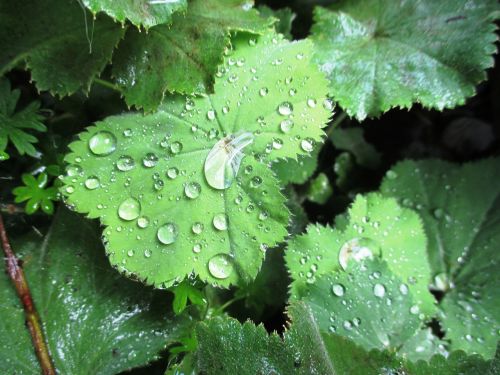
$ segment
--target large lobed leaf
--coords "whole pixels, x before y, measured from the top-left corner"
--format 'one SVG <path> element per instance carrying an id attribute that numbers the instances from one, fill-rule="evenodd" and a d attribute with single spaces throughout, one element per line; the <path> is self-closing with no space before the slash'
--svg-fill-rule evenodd
<path id="1" fill-rule="evenodd" d="M 291 43 L 272 33 L 256 40 L 242 39 L 236 43 L 235 51 L 227 57 L 215 84 L 215 94 L 200 98 L 170 98 L 158 113 L 146 116 L 137 114 L 112 117 L 89 128 L 70 147 L 72 151 L 65 159 L 70 165 L 63 190 L 69 204 L 92 217 L 98 217 L 105 226 L 104 234 L 108 253 L 114 266 L 150 284 L 167 287 L 195 272 L 202 280 L 223 286 L 252 280 L 259 270 L 265 250 L 284 239 L 289 216 L 279 184 L 268 165 L 272 160 L 308 154 L 320 140 L 330 112 L 322 106 L 326 91 L 326 81 L 310 61 L 313 46 L 307 41 Z M 204 163 L 213 147 L 217 150 L 214 166 L 229 167 L 229 162 L 222 157 L 227 154 L 231 137 L 253 141 L 236 154 L 245 156 L 239 169 L 230 164 L 235 177 L 226 188 L 213 188 L 214 172 L 204 172 Z"/>
<path id="2" fill-rule="evenodd" d="M 0 34 L 0 75 L 24 62 L 30 68 L 33 81 L 39 90 L 47 90 L 62 96 L 72 94 L 81 87 L 87 91 L 94 77 L 100 74 L 106 64 L 110 61 L 113 49 L 126 31 L 106 16 L 98 16 L 94 21 L 91 14 L 83 9 L 76 0 L 32 0 L 28 1 L 1 1 L 0 6 L 0 23 L 2 27 Z"/>
<path id="3" fill-rule="evenodd" d="M 191 321 L 183 317 L 174 319 L 166 313 L 167 305 L 162 301 L 166 296 L 155 295 L 151 289 L 125 279 L 112 271 L 102 249 L 97 230 L 92 223 L 62 208 L 56 216 L 47 235 L 43 239 L 33 232 L 13 240 L 13 246 L 22 262 L 31 291 L 42 322 L 48 346 L 58 374 L 115 374 L 137 366 L 143 365 L 157 358 L 158 352 L 190 330 Z M 5 374 L 41 374 L 29 334 L 24 322 L 24 313 L 10 280 L 5 273 L 1 271 L 0 276 L 0 373 Z"/>
<path id="4" fill-rule="evenodd" d="M 374 0 L 342 0 L 327 8 L 316 7 L 312 36 L 316 46 L 316 60 L 329 78 L 331 94 L 348 114 L 361 120 L 369 116 L 376 116 L 394 107 L 410 107 L 415 101 L 426 107 L 441 109 L 462 104 L 475 93 L 475 86 L 486 78 L 485 70 L 493 65 L 492 54 L 496 52 L 495 42 L 497 38 L 493 21 L 500 16 L 498 3 L 494 0 L 417 0 L 393 2 Z"/>
<path id="5" fill-rule="evenodd" d="M 260 17 L 257 11 L 251 8 L 251 3 L 246 0 L 194 0 L 189 3 L 187 14 L 174 14 L 172 25 L 160 25 L 150 29 L 146 34 L 130 28 L 125 39 L 120 45 L 113 60 L 113 74 L 123 91 L 127 104 L 150 110 L 156 109 L 167 92 L 177 92 L 185 94 L 212 92 L 214 79 L 218 65 L 222 62 L 223 52 L 230 44 L 230 31 L 243 31 L 261 34 L 270 28 L 274 20 Z"/>
<path id="6" fill-rule="evenodd" d="M 428 255 L 433 278 L 433 288 L 445 294 L 439 305 L 441 313 L 441 323 L 446 333 L 445 338 L 451 341 L 451 348 L 493 357 L 499 337 L 500 297 L 497 291 L 500 280 L 498 269 L 498 249 L 500 245 L 500 164 L 498 157 L 460 166 L 437 160 L 409 161 L 401 162 L 388 172 L 380 190 L 387 196 L 397 197 L 403 205 L 416 209 L 422 217 L 429 242 L 428 247 Z"/>

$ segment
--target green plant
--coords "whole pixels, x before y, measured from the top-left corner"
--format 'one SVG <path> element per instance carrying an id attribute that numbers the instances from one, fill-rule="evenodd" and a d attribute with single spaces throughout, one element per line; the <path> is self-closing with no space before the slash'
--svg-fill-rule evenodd
<path id="1" fill-rule="evenodd" d="M 229 374 L 498 374 L 499 368 L 500 301 L 498 268 L 500 237 L 500 149 L 495 126 L 498 80 L 481 81 L 499 74 L 494 64 L 500 6 L 492 0 L 378 2 L 372 0 L 326 1 L 313 9 L 303 0 L 252 3 L 246 0 L 119 0 L 32 1 L 0 3 L 0 180 L 0 236 L 7 272 L 1 274 L 0 372 L 8 374 Z"/>

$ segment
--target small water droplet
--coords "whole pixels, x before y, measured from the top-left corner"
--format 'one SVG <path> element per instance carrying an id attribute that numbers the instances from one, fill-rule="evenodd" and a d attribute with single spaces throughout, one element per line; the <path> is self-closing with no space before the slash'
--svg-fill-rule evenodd
<path id="1" fill-rule="evenodd" d="M 201 245 L 199 244 L 195 244 L 193 247 L 192 251 L 195 253 L 200 253 L 201 251 Z"/>
<path id="2" fill-rule="evenodd" d="M 210 259 L 208 263 L 208 267 L 210 274 L 214 277 L 218 279 L 224 279 L 228 278 L 231 274 L 233 270 L 233 265 L 232 260 L 230 256 L 226 254 L 217 254 Z"/>
<path id="3" fill-rule="evenodd" d="M 313 139 L 309 138 L 307 138 L 301 141 L 301 149 L 309 153 L 313 151 L 314 143 Z"/>
<path id="4" fill-rule="evenodd" d="M 143 228 L 143 229 L 148 227 L 150 222 L 149 218 L 145 216 L 143 216 L 138 218 L 137 223 L 138 227 Z"/>
<path id="5" fill-rule="evenodd" d="M 129 221 L 131 220 L 135 220 L 140 214 L 141 206 L 139 202 L 134 198 L 128 198 L 121 203 L 118 209 L 118 214 L 121 219 Z"/>
<path id="6" fill-rule="evenodd" d="M 201 192 L 201 185 L 195 182 L 190 182 L 186 184 L 184 190 L 186 196 L 191 199 L 194 199 L 198 198 Z"/>
<path id="7" fill-rule="evenodd" d="M 92 190 L 97 189 L 99 186 L 100 188 L 100 181 L 98 177 L 94 176 L 91 176 L 86 179 L 84 184 L 87 189 Z"/>
<path id="8" fill-rule="evenodd" d="M 384 285 L 378 283 L 374 285 L 373 290 L 374 295 L 379 298 L 383 298 L 385 294 L 386 290 Z"/>
<path id="9" fill-rule="evenodd" d="M 148 249 L 144 250 L 144 257 L 149 258 L 151 257 L 152 253 L 152 251 Z"/>
<path id="10" fill-rule="evenodd" d="M 204 225 L 202 223 L 198 222 L 197 222 L 192 225 L 192 230 L 194 234 L 200 234 L 202 233 L 204 229 Z"/>
<path id="11" fill-rule="evenodd" d="M 88 144 L 90 149 L 93 154 L 100 156 L 104 156 L 108 155 L 112 153 L 116 150 L 116 146 L 117 142 L 116 138 L 111 132 L 105 131 L 99 131 L 92 136 L 89 140 Z"/>
<path id="12" fill-rule="evenodd" d="M 395 171 L 391 170 L 388 170 L 386 174 L 387 178 L 391 179 L 392 180 L 396 179 L 398 176 L 398 175 Z"/>
<path id="13" fill-rule="evenodd" d="M 307 101 L 307 105 L 312 108 L 314 108 L 316 106 L 317 102 L 315 99 L 311 98 L 310 97 Z"/>
<path id="14" fill-rule="evenodd" d="M 133 158 L 129 156 L 125 155 L 123 156 L 122 156 L 117 160 L 116 165 L 117 169 L 121 171 L 128 171 L 132 170 L 135 166 L 135 163 Z"/>
<path id="15" fill-rule="evenodd" d="M 409 289 L 407 285 L 405 284 L 401 284 L 399 288 L 400 293 L 403 295 L 407 295 L 409 291 Z"/>
<path id="16" fill-rule="evenodd" d="M 171 179 L 175 179 L 178 176 L 179 172 L 177 168 L 173 167 L 167 170 L 167 177 Z"/>
<path id="17" fill-rule="evenodd" d="M 80 166 L 76 165 L 70 165 L 67 169 L 67 176 L 72 177 L 79 176 L 83 175 L 83 170 Z"/>
<path id="18" fill-rule="evenodd" d="M 264 87 L 260 89 L 259 92 L 260 96 L 264 97 L 265 96 L 267 95 L 269 90 L 267 89 L 269 88 Z"/>
<path id="19" fill-rule="evenodd" d="M 157 232 L 157 237 L 160 242 L 164 244 L 171 244 L 175 242 L 177 238 L 178 234 L 178 230 L 176 224 L 172 223 L 166 223 L 166 224 L 160 227 Z"/>
<path id="20" fill-rule="evenodd" d="M 345 291 L 345 289 L 343 285 L 339 284 L 333 284 L 332 289 L 333 294 L 336 296 L 340 297 L 344 295 Z"/>
<path id="21" fill-rule="evenodd" d="M 293 105 L 289 102 L 283 102 L 278 106 L 277 110 L 280 115 L 287 116 L 291 115 L 293 112 Z"/>
<path id="22" fill-rule="evenodd" d="M 155 167 L 157 165 L 158 161 L 158 157 L 153 153 L 147 153 L 143 159 L 142 161 L 144 166 L 144 167 L 149 168 Z"/>
<path id="23" fill-rule="evenodd" d="M 282 121 L 281 120 L 280 127 L 281 131 L 285 133 L 289 133 L 292 129 L 294 125 L 294 122 L 290 119 L 286 119 Z"/>
<path id="24" fill-rule="evenodd" d="M 214 110 L 211 110 L 207 111 L 207 119 L 211 121 L 215 120 L 216 116 L 215 112 Z"/>
<path id="25" fill-rule="evenodd" d="M 227 224 L 227 218 L 226 214 L 222 213 L 220 213 L 213 216 L 213 224 L 216 229 L 221 231 L 226 230 L 227 230 L 228 225 Z"/>
<path id="26" fill-rule="evenodd" d="M 170 146 L 170 150 L 173 154 L 177 154 L 181 152 L 183 147 L 182 143 L 178 142 L 173 142 Z"/>

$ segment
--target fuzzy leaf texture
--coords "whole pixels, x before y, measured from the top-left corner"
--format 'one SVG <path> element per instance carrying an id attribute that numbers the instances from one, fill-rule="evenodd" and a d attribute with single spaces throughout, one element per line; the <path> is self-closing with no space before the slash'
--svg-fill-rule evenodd
<path id="1" fill-rule="evenodd" d="M 31 77 L 39 90 L 48 90 L 52 93 L 62 96 L 71 94 L 81 88 L 87 92 L 93 79 L 99 75 L 111 58 L 112 51 L 126 31 L 103 14 L 93 20 L 93 15 L 83 9 L 77 0 L 30 0 L 28 1 L 1 1 L 0 6 L 0 23 L 2 27 L 0 34 L 0 75 L 24 62 L 31 71 Z"/>
<path id="2" fill-rule="evenodd" d="M 322 140 L 322 129 L 331 114 L 321 105 L 326 98 L 326 80 L 311 62 L 312 46 L 308 41 L 290 43 L 275 34 L 269 34 L 257 40 L 241 39 L 220 69 L 225 73 L 216 79 L 215 94 L 200 98 L 171 97 L 157 113 L 145 116 L 134 114 L 110 117 L 80 135 L 80 140 L 70 145 L 72 152 L 65 157 L 69 165 L 63 191 L 69 205 L 92 218 L 99 218 L 105 227 L 104 234 L 108 254 L 112 264 L 120 270 L 159 287 L 168 287 L 194 273 L 204 281 L 223 286 L 253 280 L 261 265 L 265 250 L 283 240 L 287 234 L 289 215 L 279 184 L 268 165 L 273 160 L 307 154 Z"/>
<path id="3" fill-rule="evenodd" d="M 156 295 L 152 290 L 124 278 L 112 271 L 102 249 L 97 228 L 90 222 L 63 208 L 56 215 L 48 233 L 43 239 L 33 231 L 13 240 L 12 245 L 23 264 L 28 283 L 42 322 L 46 340 L 58 373 L 63 375 L 116 374 L 131 368 L 141 366 L 157 358 L 160 351 L 168 344 L 187 334 L 191 328 L 190 320 L 184 317 L 174 319 L 166 311 L 165 295 Z M 25 322 L 24 312 L 10 280 L 5 272 L 0 272 L 0 294 L 2 302 L 0 306 L 0 373 L 5 374 L 40 374 L 40 369 Z"/>
<path id="4" fill-rule="evenodd" d="M 22 155 L 27 154 L 31 156 L 35 156 L 37 152 L 33 144 L 37 142 L 37 138 L 25 130 L 34 130 L 40 132 L 45 132 L 47 127 L 42 123 L 43 117 L 38 112 L 39 106 L 39 102 L 32 102 L 22 109 L 16 112 L 16 108 L 20 95 L 20 91 L 16 89 L 11 91 L 10 84 L 6 78 L 0 81 L 0 161 L 3 159 L 2 154 L 8 155 L 5 151 L 9 141 L 14 145 L 18 152 Z"/>
<path id="5" fill-rule="evenodd" d="M 416 209 L 422 217 L 429 242 L 428 255 L 432 272 L 433 288 L 444 294 L 444 298 L 439 303 L 441 323 L 445 331 L 445 338 L 451 341 L 451 349 L 461 349 L 470 353 L 478 353 L 489 358 L 494 355 L 499 337 L 500 297 L 496 291 L 500 282 L 497 257 L 500 241 L 500 159 L 496 158 L 460 166 L 437 160 L 413 161 L 401 162 L 388 172 L 383 182 L 381 189 L 384 194 L 398 198 L 403 205 Z"/>
<path id="6" fill-rule="evenodd" d="M 389 271 L 407 285 L 415 303 L 414 310 L 430 317 L 435 310 L 435 301 L 428 289 L 430 278 L 429 264 L 426 255 L 426 238 L 419 216 L 411 210 L 400 207 L 394 199 L 385 198 L 377 194 L 369 194 L 365 196 L 358 195 L 348 212 L 350 220 L 343 225 L 333 229 L 319 225 L 308 225 L 307 233 L 296 237 L 291 240 L 285 257 L 287 265 L 293 280 L 291 286 L 291 300 L 299 299 L 315 283 L 317 278 L 323 275 L 330 275 L 335 271 L 350 272 L 350 261 L 360 261 L 367 258 L 380 258 L 386 261 Z"/>
<path id="7" fill-rule="evenodd" d="M 198 324 L 197 329 L 198 349 L 191 361 L 190 366 L 184 369 L 187 374 L 189 369 L 194 373 L 204 373 L 213 375 L 236 374 L 248 375 L 273 373 L 279 375 L 297 374 L 354 375 L 404 374 L 409 375 L 447 375 L 488 373 L 493 365 L 479 356 L 467 356 L 462 351 L 454 352 L 446 359 L 441 356 L 434 356 L 429 362 L 421 361 L 414 363 L 396 358 L 392 352 L 373 350 L 368 352 L 347 339 L 335 334 L 320 332 L 316 321 L 307 306 L 302 304 L 292 304 L 288 310 L 292 323 L 282 339 L 276 334 L 268 335 L 262 326 L 256 326 L 249 322 L 242 324 L 233 319 L 220 317 Z"/>
<path id="8" fill-rule="evenodd" d="M 316 60 L 330 80 L 330 91 L 334 98 L 349 115 L 361 120 L 367 117 L 377 116 L 394 107 L 410 108 L 416 101 L 424 106 L 441 110 L 463 104 L 467 98 L 475 94 L 475 86 L 486 78 L 485 69 L 494 65 L 492 56 L 496 51 L 495 43 L 497 39 L 494 21 L 500 15 L 498 3 L 494 0 L 417 0 L 393 2 L 382 2 L 378 0 L 343 0 L 328 8 L 316 7 L 312 35 L 316 48 Z"/>
<path id="9" fill-rule="evenodd" d="M 131 28 L 127 33 L 125 40 L 120 45 L 113 60 L 113 74 L 118 84 L 122 87 L 125 100 L 129 106 L 134 105 L 149 111 L 156 109 L 167 92 L 175 92 L 186 94 L 213 92 L 213 84 L 218 65 L 222 62 L 223 52 L 230 44 L 230 31 L 242 31 L 261 34 L 268 30 L 274 21 L 260 17 L 257 11 L 251 8 L 251 3 L 245 0 L 194 0 L 189 3 L 187 14 L 174 14 L 172 25 L 160 25 L 150 29 L 147 34 Z"/>
<path id="10" fill-rule="evenodd" d="M 171 22 L 173 13 L 180 11 L 185 11 L 187 4 L 187 0 L 117 0 L 82 0 L 83 4 L 94 13 L 100 12 L 104 12 L 117 21 L 124 23 L 127 19 L 136 26 L 143 26 L 147 29 L 158 24 L 167 24 Z"/>

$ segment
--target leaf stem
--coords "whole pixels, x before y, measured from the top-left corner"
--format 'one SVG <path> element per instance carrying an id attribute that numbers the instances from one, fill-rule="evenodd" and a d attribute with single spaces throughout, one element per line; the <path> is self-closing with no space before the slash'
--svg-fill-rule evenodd
<path id="1" fill-rule="evenodd" d="M 223 311 L 231 305 L 236 302 L 246 297 L 242 296 L 238 296 L 240 297 L 235 297 L 227 301 L 222 305 L 218 307 L 214 310 L 214 315 L 216 315 Z"/>
<path id="2" fill-rule="evenodd" d="M 38 314 L 37 314 L 24 272 L 19 262 L 14 253 L 9 241 L 2 217 L 0 213 L 0 238 L 5 257 L 7 272 L 13 284 L 22 303 L 26 317 L 26 325 L 30 333 L 36 354 L 41 367 L 43 375 L 55 375 L 56 372 L 50 356 L 48 348 L 45 341 Z"/>
<path id="3" fill-rule="evenodd" d="M 94 78 L 93 82 L 102 86 L 118 92 L 121 93 L 123 93 L 122 92 L 121 88 L 114 84 L 108 81 L 98 78 Z"/>
<path id="4" fill-rule="evenodd" d="M 333 120 L 331 124 L 325 132 L 328 138 L 332 135 L 331 134 L 335 128 L 341 124 L 347 117 L 347 114 L 344 112 L 342 112 Z"/>

